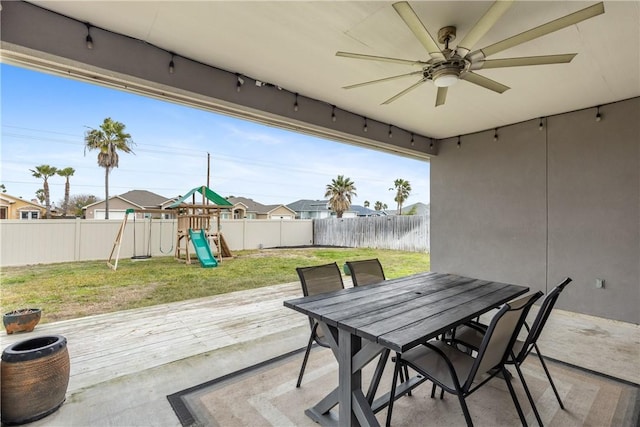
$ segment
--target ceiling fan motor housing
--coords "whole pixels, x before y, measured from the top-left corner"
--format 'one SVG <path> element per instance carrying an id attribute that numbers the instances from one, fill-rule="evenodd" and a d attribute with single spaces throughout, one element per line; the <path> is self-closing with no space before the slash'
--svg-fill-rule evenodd
<path id="1" fill-rule="evenodd" d="M 436 86 L 441 87 L 448 87 L 455 83 L 459 79 L 460 73 L 464 70 L 468 63 L 463 59 L 455 56 L 447 60 L 439 62 L 424 69 L 423 74 L 425 78 L 433 81 Z"/>

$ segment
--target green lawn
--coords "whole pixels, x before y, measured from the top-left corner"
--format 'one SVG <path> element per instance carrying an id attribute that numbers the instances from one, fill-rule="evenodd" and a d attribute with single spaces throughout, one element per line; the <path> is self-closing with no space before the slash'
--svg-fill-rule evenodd
<path id="1" fill-rule="evenodd" d="M 430 254 L 387 250 L 340 248 L 305 248 L 301 249 L 271 249 L 235 252 L 233 259 L 226 259 L 216 268 L 201 268 L 197 260 L 189 266 L 170 257 L 153 258 L 143 261 L 120 260 L 117 271 L 110 270 L 104 261 L 66 263 L 3 268 L 1 273 L 2 291 L 0 306 L 3 313 L 22 308 L 43 308 L 43 322 L 48 322 L 190 299 L 277 284 L 298 281 L 295 267 L 323 264 L 336 261 L 341 268 L 345 261 L 372 258 L 379 258 L 384 268 L 387 279 L 430 270 Z"/>

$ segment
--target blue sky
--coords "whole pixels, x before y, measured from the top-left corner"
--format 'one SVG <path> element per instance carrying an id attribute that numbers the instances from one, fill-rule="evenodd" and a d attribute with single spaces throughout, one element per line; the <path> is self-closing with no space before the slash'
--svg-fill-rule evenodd
<path id="1" fill-rule="evenodd" d="M 1 109 L 0 181 L 11 195 L 32 199 L 43 180 L 34 178 L 29 170 L 43 163 L 60 168 L 73 167 L 76 171 L 70 180 L 72 194 L 92 194 L 104 199 L 104 169 L 97 166 L 97 152 L 84 152 L 84 131 L 98 127 L 107 116 L 124 123 L 134 142 L 135 155 L 120 153 L 120 166 L 110 174 L 110 195 L 121 194 L 134 189 L 144 189 L 170 198 L 206 183 L 207 153 L 211 156 L 210 187 L 222 196 L 244 196 L 264 204 L 287 204 L 300 199 L 323 199 L 326 185 L 339 175 L 345 175 L 355 182 L 357 194 L 353 204 L 381 201 L 395 210 L 393 182 L 396 178 L 408 179 L 413 189 L 405 205 L 418 202 L 429 203 L 429 163 L 297 133 L 116 90 L 13 66 L 0 64 Z M 52 202 L 58 205 L 64 196 L 64 178 L 55 176 L 49 179 Z"/>

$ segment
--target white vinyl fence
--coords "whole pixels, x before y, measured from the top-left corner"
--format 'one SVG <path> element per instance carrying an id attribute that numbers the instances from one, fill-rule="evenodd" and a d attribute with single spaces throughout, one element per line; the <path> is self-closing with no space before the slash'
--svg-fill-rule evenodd
<path id="1" fill-rule="evenodd" d="M 122 220 L 98 220 L 65 219 L 61 220 L 0 220 L 0 267 L 88 260 L 108 260 L 119 229 L 122 224 Z M 292 246 L 313 245 L 312 220 L 221 220 L 221 231 L 231 251 L 237 250 Z M 129 219 L 123 235 L 120 253 L 120 258 L 128 258 L 134 255 L 146 255 L 149 251 L 152 256 L 173 256 L 175 250 L 176 230 L 176 220 L 144 219 Z"/>
<path id="2" fill-rule="evenodd" d="M 424 215 L 410 215 L 394 216 L 347 218 L 330 218 L 314 220 L 314 244 L 351 247 L 364 247 L 380 249 L 388 249 L 418 252 L 428 252 L 430 248 L 429 243 L 429 217 Z"/>

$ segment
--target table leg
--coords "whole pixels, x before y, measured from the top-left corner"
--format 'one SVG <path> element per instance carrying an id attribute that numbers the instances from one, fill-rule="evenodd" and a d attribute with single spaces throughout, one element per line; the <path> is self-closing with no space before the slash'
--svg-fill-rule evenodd
<path id="1" fill-rule="evenodd" d="M 360 337 L 355 336 L 344 330 L 339 330 L 339 338 L 338 342 L 339 346 L 338 358 L 339 368 L 339 415 L 340 425 L 348 427 L 353 426 L 371 426 L 380 427 L 374 415 L 373 411 L 362 390 L 362 374 L 361 372 L 362 364 L 356 361 L 358 354 L 362 347 L 362 341 Z"/>
<path id="2" fill-rule="evenodd" d="M 306 410 L 306 415 L 323 426 L 379 426 L 371 407 L 371 403 L 365 396 L 362 390 L 362 368 L 374 359 L 382 352 L 388 356 L 388 351 L 378 344 L 367 341 L 364 346 L 361 338 L 352 335 L 348 332 L 340 330 L 319 322 L 319 326 L 323 329 L 333 352 L 338 362 L 339 385 L 324 398 L 313 407 Z M 372 387 L 376 388 L 379 380 L 378 375 L 382 373 L 379 366 L 373 381 Z M 338 417 L 330 410 L 339 404 Z"/>
<path id="3" fill-rule="evenodd" d="M 367 401 L 371 404 L 373 403 L 375 395 L 379 386 L 380 381 L 390 353 L 390 349 L 385 349 L 380 356 L 379 360 L 370 385 L 369 390 L 367 394 Z"/>

